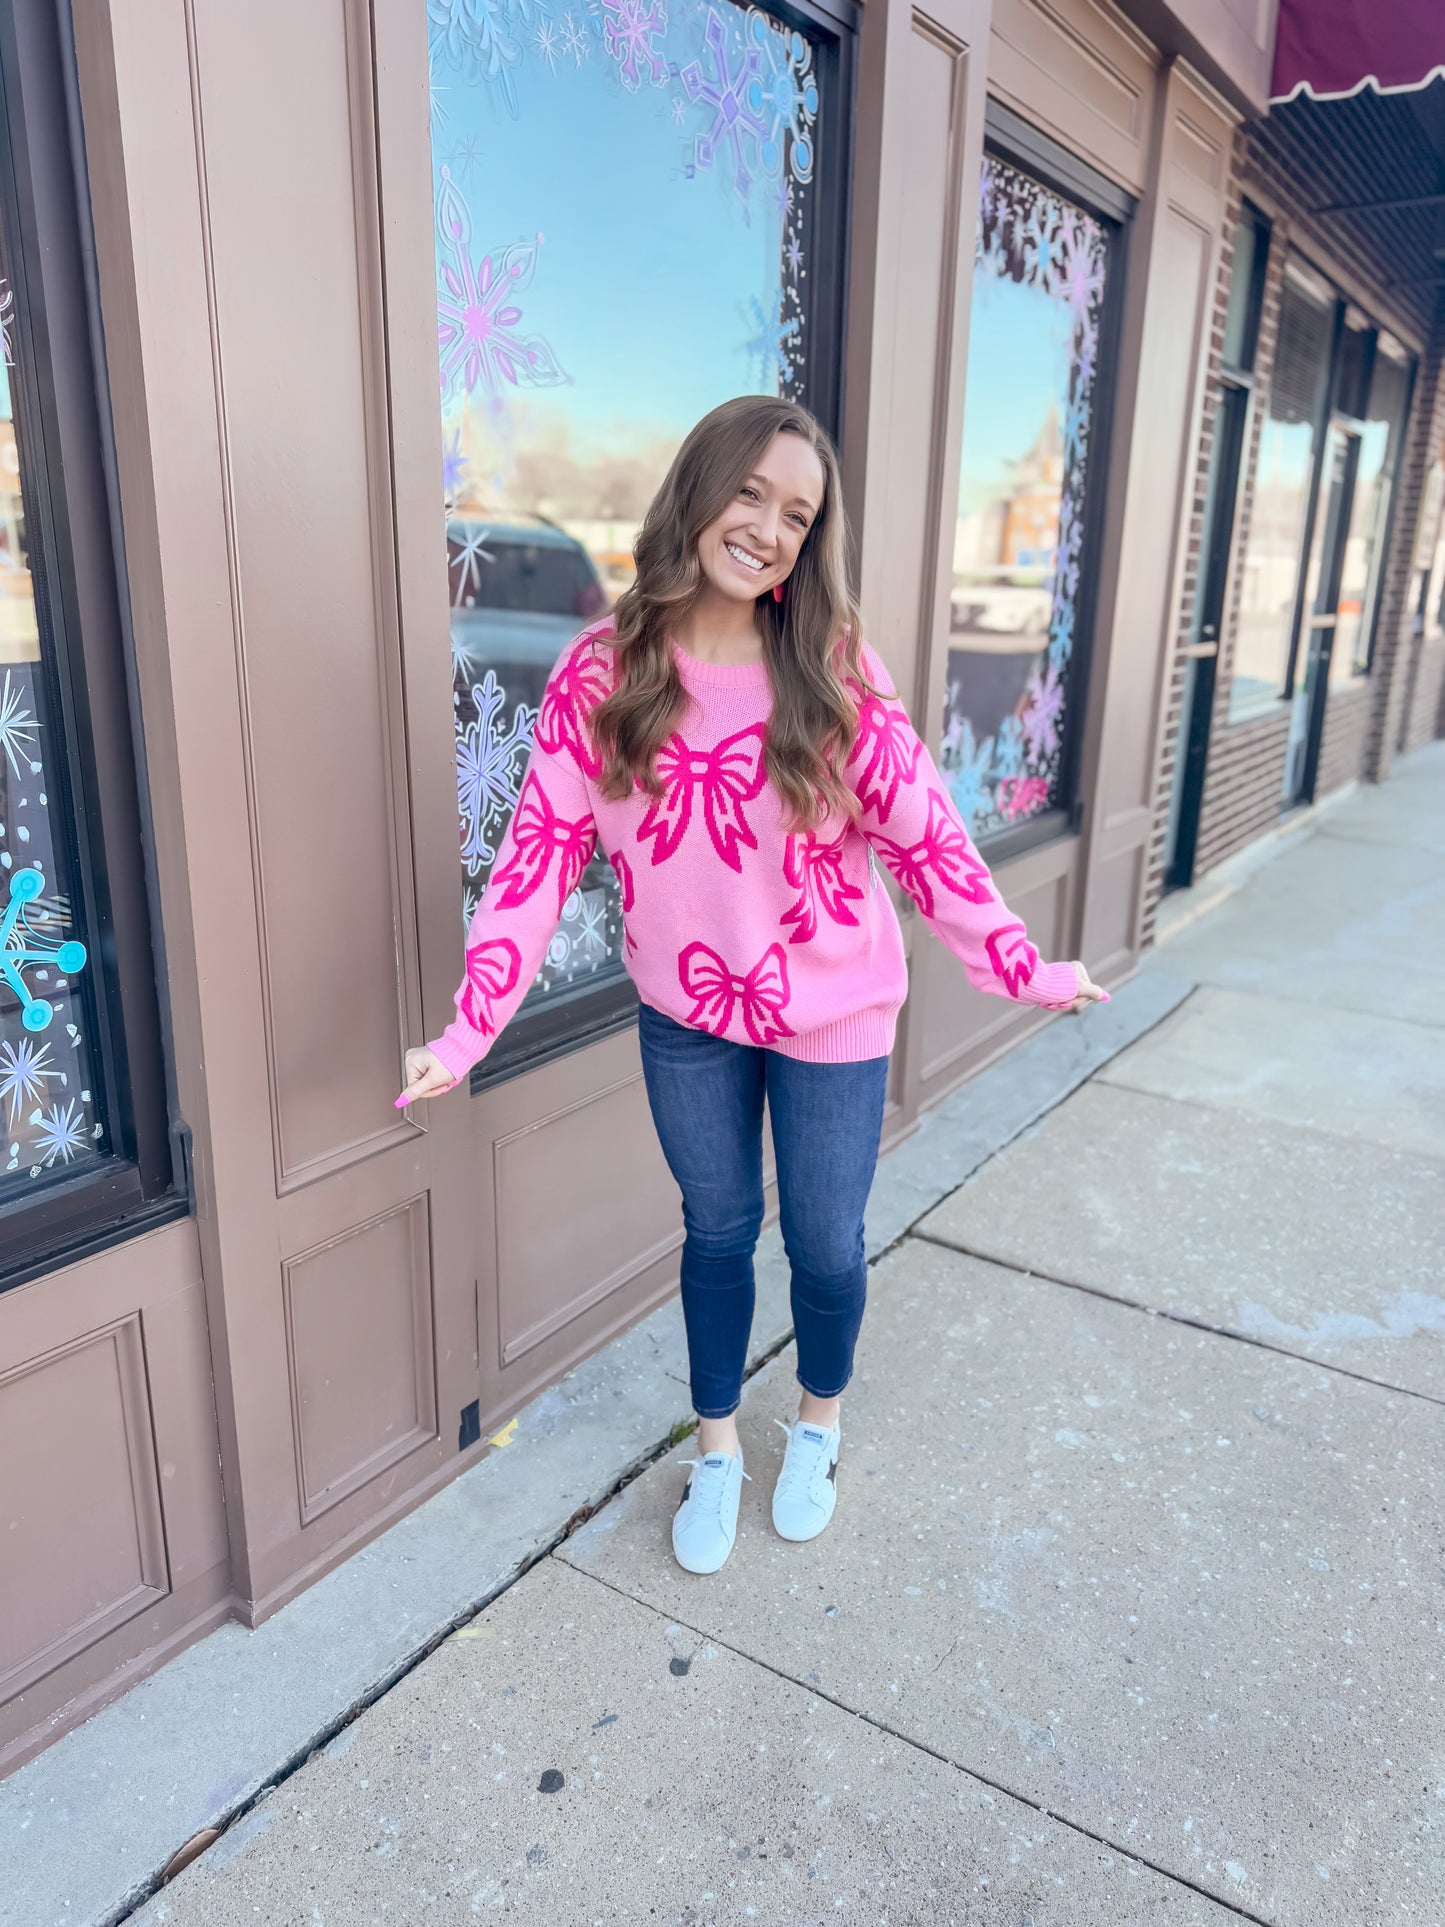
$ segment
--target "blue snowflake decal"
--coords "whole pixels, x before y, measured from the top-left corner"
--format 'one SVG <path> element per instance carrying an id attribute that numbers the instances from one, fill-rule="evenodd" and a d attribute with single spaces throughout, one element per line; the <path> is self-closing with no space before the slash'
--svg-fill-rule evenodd
<path id="1" fill-rule="evenodd" d="M 1018 716 L 1010 712 L 1000 725 L 995 743 L 993 768 L 996 775 L 1003 780 L 1023 774 L 1025 751 L 1023 727 Z"/>
<path id="2" fill-rule="evenodd" d="M 22 966 L 40 964 L 53 965 L 67 976 L 77 973 L 87 962 L 86 946 L 73 939 L 56 943 L 34 928 L 28 918 L 28 908 L 45 888 L 40 870 L 29 868 L 15 872 L 10 883 L 10 900 L 0 918 L 0 974 L 19 998 L 23 1007 L 22 1024 L 32 1033 L 46 1029 L 53 1019 L 53 1008 L 46 999 L 33 997 L 23 977 Z"/>
<path id="3" fill-rule="evenodd" d="M 748 89 L 748 106 L 766 130 L 759 143 L 763 169 L 770 175 L 781 172 L 786 148 L 790 173 L 803 184 L 811 179 L 814 161 L 812 127 L 817 115 L 819 97 L 816 79 L 811 72 L 811 47 L 800 33 L 780 30 L 755 8 L 749 15 L 750 37 L 767 64 L 767 70 L 752 81 Z"/>
<path id="4" fill-rule="evenodd" d="M 942 748 L 942 760 L 949 792 L 971 835 L 976 817 L 993 810 L 994 800 L 987 779 L 995 751 L 994 737 L 987 738 L 980 744 L 976 743 L 971 722 L 965 717 L 957 720 Z"/>
<path id="5" fill-rule="evenodd" d="M 785 320 L 782 315 L 782 292 L 780 288 L 774 292 L 770 310 L 766 312 L 755 296 L 748 298 L 755 333 L 745 344 L 748 354 L 757 359 L 763 383 L 775 379 L 780 386 L 790 381 L 795 373 L 788 347 L 801 330 L 801 319 L 795 315 Z"/>

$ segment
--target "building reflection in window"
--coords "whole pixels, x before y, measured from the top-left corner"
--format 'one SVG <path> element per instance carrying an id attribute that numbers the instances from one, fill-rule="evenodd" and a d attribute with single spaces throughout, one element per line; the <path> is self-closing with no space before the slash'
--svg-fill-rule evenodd
<path id="1" fill-rule="evenodd" d="M 1330 678 L 1336 684 L 1368 671 L 1389 516 L 1391 489 L 1398 439 L 1403 427 L 1410 382 L 1410 364 L 1403 352 L 1382 336 L 1376 340 L 1366 416 L 1359 427 L 1359 450 L 1348 527 L 1345 539 Z"/>
<path id="2" fill-rule="evenodd" d="M 1334 305 L 1332 294 L 1292 264 L 1283 284 L 1277 343 L 1266 412 L 1260 430 L 1240 583 L 1229 705 L 1231 721 L 1271 707 L 1285 694 L 1316 443 L 1330 361 Z"/>
<path id="3" fill-rule="evenodd" d="M 609 609 L 632 574 L 631 546 L 641 518 L 684 433 L 709 408 L 737 392 L 805 393 L 814 218 L 819 84 L 811 41 L 762 12 L 728 4 L 499 12 L 460 0 L 429 0 L 439 356 L 459 807 L 466 915 L 482 890 L 515 799 L 547 670 L 580 627 Z M 621 970 L 621 913 L 613 872 L 597 859 L 568 903 L 530 1000 L 616 975 Z"/>
<path id="4" fill-rule="evenodd" d="M 1108 229 L 1080 207 L 999 158 L 985 155 L 981 184 L 951 605 L 951 635 L 941 760 L 953 798 L 977 837 L 1022 823 L 1060 803 L 1075 640 L 1080 621 L 1085 491 L 1089 470 L 1108 256 Z"/>

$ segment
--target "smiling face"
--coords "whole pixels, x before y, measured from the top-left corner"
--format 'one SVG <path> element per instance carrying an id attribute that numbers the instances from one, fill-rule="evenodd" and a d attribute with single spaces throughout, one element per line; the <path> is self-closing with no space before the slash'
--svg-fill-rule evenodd
<path id="1" fill-rule="evenodd" d="M 698 558 L 710 589 L 734 602 L 751 602 L 786 579 L 824 502 L 824 475 L 818 457 L 801 435 L 789 431 L 777 433 L 729 504 L 698 538 Z"/>

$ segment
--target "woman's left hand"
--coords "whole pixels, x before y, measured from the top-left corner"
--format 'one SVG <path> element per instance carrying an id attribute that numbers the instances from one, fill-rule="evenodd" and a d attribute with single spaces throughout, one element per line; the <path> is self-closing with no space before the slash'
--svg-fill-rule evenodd
<path id="1" fill-rule="evenodd" d="M 1078 995 L 1070 1003 L 1056 1007 L 1071 1012 L 1080 1012 L 1094 1002 L 1108 1001 L 1108 993 L 1091 981 L 1083 963 L 1076 960 L 1072 963 L 1078 980 Z"/>

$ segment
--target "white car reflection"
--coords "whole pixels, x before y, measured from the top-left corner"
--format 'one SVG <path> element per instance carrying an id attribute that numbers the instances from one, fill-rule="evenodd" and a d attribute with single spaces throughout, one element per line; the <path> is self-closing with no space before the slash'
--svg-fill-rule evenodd
<path id="1" fill-rule="evenodd" d="M 1048 632 L 1052 608 L 1052 589 L 1049 585 L 1008 580 L 955 580 L 951 594 L 951 630 L 955 632 L 1040 637 Z"/>

